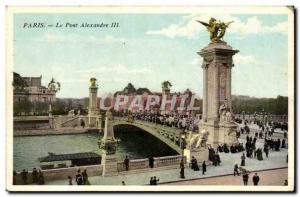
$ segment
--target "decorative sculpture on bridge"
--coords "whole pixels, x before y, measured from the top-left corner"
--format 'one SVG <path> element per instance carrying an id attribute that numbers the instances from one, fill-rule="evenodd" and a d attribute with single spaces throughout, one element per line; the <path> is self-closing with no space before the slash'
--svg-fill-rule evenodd
<path id="1" fill-rule="evenodd" d="M 228 101 L 229 100 L 225 99 L 224 103 L 221 105 L 219 110 L 220 120 L 222 122 L 231 122 L 233 121 L 232 118 L 233 120 L 232 116 L 233 116 L 230 109 L 228 105 Z"/>
<path id="2" fill-rule="evenodd" d="M 162 84 L 162 90 L 165 91 L 167 90 L 168 91 L 171 89 L 169 88 L 173 86 L 172 85 L 169 81 L 163 81 Z"/>
<path id="3" fill-rule="evenodd" d="M 61 86 L 59 82 L 56 82 L 54 78 L 52 78 L 48 85 L 48 88 L 50 91 L 55 93 L 59 91 Z"/>
<path id="4" fill-rule="evenodd" d="M 197 20 L 197 22 L 201 23 L 203 25 L 207 28 L 207 30 L 210 34 L 210 39 L 212 42 L 216 42 L 222 40 L 225 34 L 226 30 L 231 23 L 235 21 L 231 21 L 227 23 L 219 21 L 219 22 L 214 18 L 212 17 L 209 21 L 209 23 L 207 23 Z"/>
<path id="5" fill-rule="evenodd" d="M 98 84 L 96 83 L 97 79 L 95 78 L 90 78 L 90 87 L 98 87 Z"/>
<path id="6" fill-rule="evenodd" d="M 205 130 L 203 130 L 198 134 L 193 134 L 189 140 L 188 147 L 188 149 L 193 150 L 195 150 L 201 148 L 206 147 L 206 143 L 208 138 L 209 133 Z"/>

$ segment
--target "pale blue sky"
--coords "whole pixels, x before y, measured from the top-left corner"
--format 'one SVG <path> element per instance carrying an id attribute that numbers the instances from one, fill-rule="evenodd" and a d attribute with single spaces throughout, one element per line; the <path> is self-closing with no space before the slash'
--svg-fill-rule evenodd
<path id="1" fill-rule="evenodd" d="M 194 19 L 208 20 L 208 15 L 184 14 L 15 14 L 14 19 L 14 70 L 24 76 L 43 76 L 43 84 L 47 85 L 52 77 L 61 82 L 61 90 L 56 96 L 61 97 L 84 97 L 88 96 L 89 77 L 96 77 L 100 85 L 99 95 L 123 89 L 130 81 L 137 87 L 147 87 L 153 91 L 160 91 L 161 81 L 168 80 L 173 84 L 172 91 L 182 91 L 189 88 L 202 98 L 202 71 L 200 58 L 196 53 L 209 43 L 208 32 Z M 240 50 L 234 59 L 235 66 L 232 71 L 232 94 L 245 95 L 260 97 L 275 97 L 279 95 L 287 96 L 288 41 L 287 32 L 287 15 L 271 15 L 230 15 L 212 16 L 228 21 L 235 20 L 225 36 L 225 41 L 235 49 Z M 64 23 L 107 23 L 118 22 L 121 27 L 104 29 L 98 28 L 53 28 L 31 29 L 22 28 L 25 22 L 42 22 L 49 24 Z"/>

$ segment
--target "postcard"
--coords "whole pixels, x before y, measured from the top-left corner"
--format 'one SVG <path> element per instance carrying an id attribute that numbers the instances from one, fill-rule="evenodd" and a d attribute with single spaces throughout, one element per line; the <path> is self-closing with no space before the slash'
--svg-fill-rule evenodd
<path id="1" fill-rule="evenodd" d="M 185 6 L 74 6 L 67 7 L 8 6 L 6 10 L 6 47 L 7 55 L 6 78 L 6 153 L 7 190 L 15 192 L 34 191 L 85 191 L 186 192 L 216 192 L 225 191 L 248 192 L 256 191 L 279 192 L 293 192 L 295 188 L 294 103 L 294 6 L 215 7 Z"/>

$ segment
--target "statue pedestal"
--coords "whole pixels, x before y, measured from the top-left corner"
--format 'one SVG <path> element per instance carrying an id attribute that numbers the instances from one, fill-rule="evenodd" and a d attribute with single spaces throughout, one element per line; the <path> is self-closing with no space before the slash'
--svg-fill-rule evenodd
<path id="1" fill-rule="evenodd" d="M 184 149 L 184 157 L 185 155 L 187 159 L 187 163 L 191 163 L 191 160 L 193 156 L 197 161 L 199 166 L 203 161 L 208 161 L 209 152 L 207 148 L 201 147 L 202 148 L 194 149 Z"/>
<path id="2" fill-rule="evenodd" d="M 116 155 L 110 155 L 102 154 L 101 165 L 103 166 L 102 175 L 103 176 L 107 177 L 110 176 L 116 176 L 118 175 L 117 164 L 117 160 L 115 156 Z"/>
<path id="3" fill-rule="evenodd" d="M 237 125 L 233 122 L 225 122 L 213 121 L 209 122 L 200 122 L 199 129 L 201 130 L 205 130 L 209 132 L 208 139 L 208 144 L 212 145 L 210 146 L 214 148 L 215 148 L 220 144 L 225 144 L 225 143 L 229 146 L 233 144 L 237 144 L 238 142 L 237 138 L 236 137 Z"/>

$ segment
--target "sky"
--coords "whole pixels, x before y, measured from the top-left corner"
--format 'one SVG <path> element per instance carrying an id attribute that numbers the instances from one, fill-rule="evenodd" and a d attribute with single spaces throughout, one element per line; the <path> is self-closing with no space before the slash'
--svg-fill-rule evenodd
<path id="1" fill-rule="evenodd" d="M 161 91 L 161 81 L 169 80 L 172 84 L 171 92 L 183 91 L 188 88 L 202 98 L 202 59 L 197 53 L 210 42 L 208 33 L 204 27 L 194 20 L 208 21 L 211 15 L 203 14 L 103 14 L 61 13 L 57 14 L 14 14 L 14 40 L 13 44 L 14 56 L 13 70 L 24 76 L 31 76 L 36 77 L 42 75 L 42 84 L 47 85 L 53 76 L 61 85 L 61 90 L 57 93 L 57 97 L 68 97 L 77 98 L 88 97 L 89 78 L 96 77 L 99 85 L 98 96 L 121 90 L 130 82 L 137 88 L 146 87 L 153 91 Z M 232 15 L 218 14 L 212 16 L 226 22 L 233 21 L 225 35 L 224 40 L 235 49 L 240 51 L 234 57 L 234 66 L 232 70 L 232 94 L 271 98 L 279 95 L 288 96 L 288 90 L 288 34 L 287 15 L 271 14 L 260 15 L 254 14 Z M 80 23 L 103 23 L 109 25 L 114 22 L 119 22 L 119 27 L 112 28 L 79 28 L 65 27 L 66 23 L 82 25 Z M 54 27 L 36 28 L 24 28 L 24 23 L 29 23 L 40 22 L 54 25 Z M 62 28 L 55 28 L 56 23 L 64 24 Z"/>

